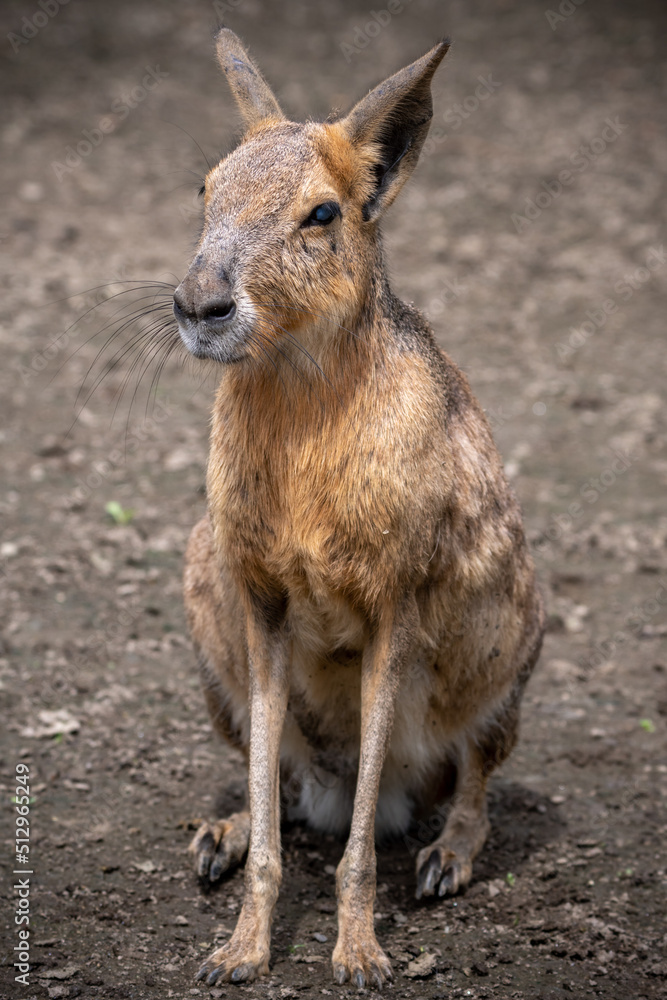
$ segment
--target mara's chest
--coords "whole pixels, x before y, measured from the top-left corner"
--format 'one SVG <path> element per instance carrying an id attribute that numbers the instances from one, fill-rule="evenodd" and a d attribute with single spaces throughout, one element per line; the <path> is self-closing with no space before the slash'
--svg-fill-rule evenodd
<path id="1" fill-rule="evenodd" d="M 209 505 L 218 545 L 231 569 L 242 576 L 266 576 L 297 602 L 331 606 L 340 597 L 367 588 L 379 565 L 397 561 L 396 547 L 404 544 L 401 527 L 407 522 L 400 488 L 374 480 L 372 470 L 349 469 L 352 461 L 336 462 L 326 453 L 319 455 L 282 456 L 281 461 L 253 465 L 231 459 L 217 464 L 213 454 L 209 469 Z"/>
<path id="2" fill-rule="evenodd" d="M 269 414 L 241 409 L 238 402 L 220 397 L 213 424 L 207 486 L 210 512 L 218 548 L 239 582 L 251 579 L 278 590 L 295 602 L 298 597 L 320 605 L 340 598 L 357 607 L 377 603 L 383 593 L 409 584 L 410 577 L 422 575 L 432 554 L 448 487 L 446 455 L 427 415 L 412 412 L 401 394 L 381 404 L 377 393 L 354 396 L 346 410 L 332 408 L 316 419 L 311 411 L 289 413 L 275 403 Z"/>

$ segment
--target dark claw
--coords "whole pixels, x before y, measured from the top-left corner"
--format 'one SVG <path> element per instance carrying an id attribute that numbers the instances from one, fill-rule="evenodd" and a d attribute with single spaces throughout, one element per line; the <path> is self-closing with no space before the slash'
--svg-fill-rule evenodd
<path id="1" fill-rule="evenodd" d="M 209 831 L 202 836 L 198 846 L 199 853 L 212 854 L 215 849 L 215 842 L 213 834 Z"/>
<path id="2" fill-rule="evenodd" d="M 362 970 L 358 970 L 355 975 L 355 983 L 358 988 L 364 988 L 366 984 L 365 976 Z"/>
<path id="3" fill-rule="evenodd" d="M 225 872 L 226 872 L 229 866 L 229 860 L 226 855 L 216 854 L 210 866 L 210 872 L 209 877 L 211 882 L 215 881 Z"/>
<path id="4" fill-rule="evenodd" d="M 423 895 L 429 896 L 434 894 L 435 889 L 441 874 L 441 864 L 439 852 L 433 849 L 428 859 L 422 866 L 419 872 L 418 879 L 418 884 L 416 892 L 416 898 L 421 899 Z"/>
<path id="5" fill-rule="evenodd" d="M 445 870 L 439 888 L 438 893 L 441 898 L 448 893 L 455 894 L 458 889 L 460 880 L 459 866 L 455 864 L 448 866 Z"/>
<path id="6" fill-rule="evenodd" d="M 373 985 L 377 990 L 381 990 L 383 983 L 383 977 L 380 969 L 376 964 L 372 964 L 370 972 L 370 980 Z"/>
<path id="7" fill-rule="evenodd" d="M 208 986 L 213 986 L 216 982 L 222 972 L 222 966 L 219 966 L 213 970 L 206 981 Z"/>
<path id="8" fill-rule="evenodd" d="M 231 975 L 231 982 L 241 982 L 247 979 L 252 973 L 253 967 L 250 963 L 246 963 L 235 968 Z"/>
<path id="9" fill-rule="evenodd" d="M 195 977 L 196 981 L 200 981 L 204 979 L 208 973 L 208 968 L 207 964 L 204 964 L 197 973 Z"/>
<path id="10" fill-rule="evenodd" d="M 208 874 L 212 859 L 215 846 L 213 835 L 209 832 L 203 836 L 199 845 L 198 872 L 199 877 L 203 878 Z"/>
<path id="11" fill-rule="evenodd" d="M 346 968 L 342 965 L 339 965 L 334 968 L 334 978 L 336 982 L 340 985 L 344 984 L 347 980 L 348 976 Z"/>

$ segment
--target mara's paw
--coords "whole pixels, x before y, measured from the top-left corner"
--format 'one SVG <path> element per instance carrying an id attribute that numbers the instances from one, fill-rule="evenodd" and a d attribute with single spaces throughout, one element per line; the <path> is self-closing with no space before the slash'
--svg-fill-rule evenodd
<path id="1" fill-rule="evenodd" d="M 355 987 L 362 988 L 367 986 L 381 989 L 384 983 L 393 979 L 393 973 L 389 960 L 379 945 L 373 931 L 363 934 L 356 931 L 349 934 L 340 934 L 332 956 L 333 976 L 336 983 L 342 984 L 350 980 Z"/>
<path id="2" fill-rule="evenodd" d="M 205 980 L 207 985 L 211 986 L 218 982 L 244 983 L 253 981 L 257 976 L 266 974 L 269 970 L 269 950 L 260 948 L 256 943 L 242 940 L 235 942 L 235 935 L 227 944 L 213 952 L 206 960 L 196 975 L 197 981 Z"/>
<path id="3" fill-rule="evenodd" d="M 463 857 L 446 847 L 437 844 L 433 844 L 419 852 L 416 865 L 417 877 L 416 899 L 420 899 L 424 896 L 437 896 L 454 895 L 469 884 L 472 874 L 472 860 L 467 857 Z"/>
<path id="4" fill-rule="evenodd" d="M 205 821 L 198 829 L 189 847 L 189 852 L 193 855 L 197 874 L 200 879 L 214 882 L 223 874 L 242 862 L 247 852 L 250 832 L 250 818 L 248 812 L 232 814 L 229 818 L 211 824 Z"/>

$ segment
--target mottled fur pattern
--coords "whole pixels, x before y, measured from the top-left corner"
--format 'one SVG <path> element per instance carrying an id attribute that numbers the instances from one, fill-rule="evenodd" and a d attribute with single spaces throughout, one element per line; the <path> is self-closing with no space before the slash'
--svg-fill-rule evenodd
<path id="1" fill-rule="evenodd" d="M 248 850 L 245 903 L 232 940 L 208 959 L 199 976 L 244 981 L 268 970 L 271 916 L 280 880 L 280 774 L 289 814 L 350 838 L 337 873 L 339 936 L 332 960 L 336 980 L 380 985 L 392 972 L 374 934 L 375 837 L 405 832 L 413 815 L 440 802 L 453 772 L 456 789 L 442 834 L 417 859 L 418 896 L 455 892 L 470 880 L 473 860 L 488 832 L 484 789 L 489 775 L 515 745 L 521 692 L 539 652 L 544 618 L 517 503 L 507 481 L 486 420 L 459 368 L 439 349 L 423 316 L 394 297 L 386 279 L 378 223 L 416 163 L 431 117 L 430 80 L 448 47 L 445 42 L 371 92 L 345 118 L 301 125 L 286 121 L 267 85 L 234 34 L 221 30 L 217 52 L 247 127 L 241 144 L 207 176 L 205 228 L 191 268 L 174 296 L 183 340 L 195 355 L 223 362 L 213 416 L 208 474 L 208 513 L 192 533 L 187 555 L 184 598 L 213 726 L 248 760 L 249 810 L 201 829 L 192 845 L 199 872 L 216 878 Z"/>

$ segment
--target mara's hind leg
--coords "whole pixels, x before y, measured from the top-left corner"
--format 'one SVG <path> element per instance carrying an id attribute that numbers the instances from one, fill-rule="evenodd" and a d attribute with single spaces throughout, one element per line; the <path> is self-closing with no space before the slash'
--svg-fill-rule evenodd
<path id="1" fill-rule="evenodd" d="M 472 862 L 483 846 L 489 831 L 486 800 L 486 786 L 488 778 L 484 755 L 473 739 L 469 739 L 457 760 L 457 778 L 455 790 L 446 824 L 440 836 L 430 845 L 419 852 L 417 859 L 417 880 L 416 899 L 424 896 L 454 894 L 469 883 L 472 875 Z"/>
<path id="2" fill-rule="evenodd" d="M 238 625 L 241 619 L 234 587 L 215 556 L 208 518 L 204 518 L 193 529 L 187 549 L 184 582 L 184 597 L 190 632 L 198 657 L 201 683 L 213 729 L 229 744 L 242 752 L 247 761 L 248 732 L 247 669 L 244 641 Z M 212 882 L 243 861 L 248 849 L 250 830 L 250 818 L 247 809 L 225 817 L 219 817 L 200 826 L 189 847 L 199 879 Z"/>
<path id="3" fill-rule="evenodd" d="M 247 854 L 250 832 L 250 813 L 246 810 L 211 823 L 204 821 L 197 831 L 189 847 L 189 851 L 193 856 L 198 877 L 204 881 L 214 882 L 226 872 L 240 864 Z"/>
<path id="4" fill-rule="evenodd" d="M 516 677 L 507 699 L 490 719 L 485 720 L 477 731 L 469 734 L 460 751 L 457 761 L 457 777 L 455 790 L 445 827 L 439 837 L 429 846 L 420 851 L 417 858 L 417 898 L 437 894 L 441 896 L 452 895 L 469 884 L 472 874 L 472 862 L 483 846 L 490 828 L 487 811 L 486 786 L 492 771 L 509 756 L 517 740 L 520 704 L 524 688 L 538 658 L 542 641 L 542 603 L 538 603 L 535 636 L 530 646 L 530 651 Z"/>
<path id="5" fill-rule="evenodd" d="M 242 863 L 247 853 L 250 833 L 250 812 L 246 809 L 224 818 L 219 818 L 210 822 L 204 821 L 197 831 L 189 846 L 189 851 L 193 858 L 198 877 L 204 882 L 214 882 L 227 872 Z M 213 669 L 207 661 L 202 659 L 200 663 L 200 677 L 210 718 L 216 732 L 231 745 L 242 752 L 247 762 L 247 742 L 243 740 L 244 731 L 243 718 L 239 719 L 229 695 L 217 671 Z M 214 786 L 211 790 L 215 799 L 217 790 Z"/>

